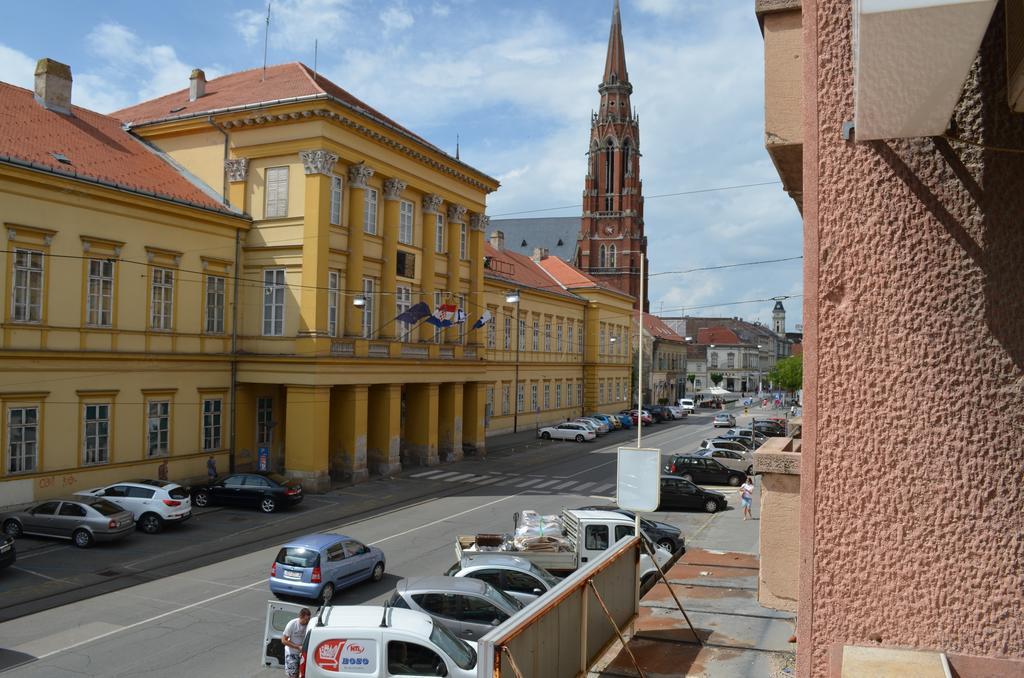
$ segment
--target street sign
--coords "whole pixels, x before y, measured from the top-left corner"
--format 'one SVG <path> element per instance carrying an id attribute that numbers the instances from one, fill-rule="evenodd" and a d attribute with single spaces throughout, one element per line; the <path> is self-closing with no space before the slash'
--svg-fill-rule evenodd
<path id="1" fill-rule="evenodd" d="M 657 510 L 660 500 L 661 453 L 660 449 L 619 447 L 617 458 L 617 504 L 620 508 L 637 512 L 652 512 Z"/>
<path id="2" fill-rule="evenodd" d="M 270 471 L 269 454 L 269 448 L 265 447 L 260 447 L 258 450 L 258 458 L 257 462 L 259 471 Z"/>

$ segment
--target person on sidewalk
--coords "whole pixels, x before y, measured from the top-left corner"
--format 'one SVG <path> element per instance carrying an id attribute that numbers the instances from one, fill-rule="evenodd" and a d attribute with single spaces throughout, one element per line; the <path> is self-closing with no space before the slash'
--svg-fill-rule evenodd
<path id="1" fill-rule="evenodd" d="M 287 678 L 298 678 L 302 644 L 305 638 L 307 627 L 311 617 L 311 611 L 307 608 L 302 608 L 297 618 L 289 622 L 283 631 L 282 642 L 285 647 L 285 667 Z"/>
<path id="2" fill-rule="evenodd" d="M 754 488 L 753 482 L 750 476 L 747 476 L 743 484 L 740 488 L 741 499 L 741 503 L 743 510 L 743 520 L 753 519 L 751 508 Z"/>
<path id="3" fill-rule="evenodd" d="M 210 455 L 207 461 L 207 470 L 209 482 L 212 483 L 216 480 L 217 474 L 216 461 L 214 456 Z"/>

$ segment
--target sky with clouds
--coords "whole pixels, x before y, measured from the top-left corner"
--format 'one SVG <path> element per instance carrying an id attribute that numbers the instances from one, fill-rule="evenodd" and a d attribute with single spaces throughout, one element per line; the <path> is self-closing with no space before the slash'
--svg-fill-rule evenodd
<path id="1" fill-rule="evenodd" d="M 314 41 L 318 41 L 318 70 L 362 100 L 452 153 L 460 135 L 462 159 L 503 182 L 487 203 L 491 216 L 580 204 L 591 111 L 597 107 L 613 0 L 273 0 L 268 62 L 314 61 Z M 779 179 L 763 146 L 763 43 L 750 0 L 620 0 L 627 61 L 641 133 L 641 175 L 646 196 L 771 181 Z M 202 67 L 209 77 L 261 65 L 267 0 L 178 0 L 172 3 L 106 2 L 11 3 L 5 7 L 0 47 L 0 80 L 31 88 L 35 60 L 46 55 L 73 66 L 75 104 L 106 112 L 185 87 L 191 68 Z M 801 255 L 802 223 L 793 201 L 776 185 L 646 200 L 645 219 L 652 273 Z M 739 316 L 768 323 L 773 303 L 696 307 L 803 292 L 800 260 L 724 271 L 651 277 L 650 300 L 654 312 Z M 801 322 L 801 298 L 786 300 L 788 329 Z M 545 212 L 545 216 L 573 216 L 579 208 Z"/>

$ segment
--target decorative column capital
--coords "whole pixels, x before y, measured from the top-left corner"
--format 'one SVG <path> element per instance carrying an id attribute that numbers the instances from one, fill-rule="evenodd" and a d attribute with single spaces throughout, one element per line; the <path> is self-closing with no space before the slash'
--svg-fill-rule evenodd
<path id="1" fill-rule="evenodd" d="M 232 158 L 224 161 L 225 170 L 227 173 L 229 182 L 241 182 L 246 181 L 248 168 L 248 158 Z"/>
<path id="2" fill-rule="evenodd" d="M 384 181 L 383 187 L 384 189 L 384 199 L 390 201 L 399 200 L 402 192 L 407 188 L 407 183 L 397 178 L 389 178 Z"/>
<path id="3" fill-rule="evenodd" d="M 305 175 L 320 174 L 329 175 L 333 172 L 334 166 L 338 159 L 337 154 L 321 149 L 316 150 L 300 151 L 300 157 L 304 166 Z"/>
<path id="4" fill-rule="evenodd" d="M 348 168 L 350 187 L 358 189 L 363 189 L 367 188 L 367 182 L 374 174 L 374 170 L 365 164 L 365 162 L 360 162 Z"/>
<path id="5" fill-rule="evenodd" d="M 447 212 L 448 220 L 450 223 L 461 224 L 465 223 L 465 216 L 467 212 L 467 207 L 457 204 L 449 204 Z"/>
<path id="6" fill-rule="evenodd" d="M 490 217 L 484 214 L 475 213 L 470 216 L 470 226 L 473 231 L 486 231 L 489 226 Z"/>
<path id="7" fill-rule="evenodd" d="M 435 214 L 440 212 L 440 208 L 443 201 L 442 197 L 436 194 L 426 194 L 422 200 L 422 208 L 425 213 L 433 213 Z"/>

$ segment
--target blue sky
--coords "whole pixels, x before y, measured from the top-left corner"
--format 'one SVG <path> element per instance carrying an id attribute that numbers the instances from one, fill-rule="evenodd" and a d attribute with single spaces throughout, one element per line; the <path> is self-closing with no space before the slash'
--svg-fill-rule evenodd
<path id="1" fill-rule="evenodd" d="M 495 215 L 580 203 L 591 112 L 596 107 L 611 14 L 612 0 L 273 0 L 268 62 L 304 61 L 312 66 L 314 39 L 319 41 L 318 70 L 358 97 L 452 153 L 460 134 L 462 159 L 501 180 L 502 188 L 488 199 L 488 213 Z M 778 180 L 763 145 L 763 44 L 750 0 L 621 0 L 626 57 L 641 129 L 641 174 L 646 195 Z M 0 79 L 30 88 L 35 59 L 46 56 L 71 64 L 74 75 L 74 103 L 104 112 L 185 87 L 192 67 L 203 67 L 209 77 L 261 65 L 266 0 L 179 0 L 172 3 L 108 2 L 6 3 L 0 45 Z M 644 210 L 652 273 L 801 255 L 802 225 L 795 206 L 777 184 L 763 187 L 647 200 Z M 801 261 L 724 271 L 651 277 L 652 310 L 695 315 L 736 315 L 769 323 L 772 303 L 692 309 L 710 304 L 801 293 Z M 801 298 L 786 300 L 788 329 L 801 321 Z M 543 214 L 569 216 L 579 212 L 571 209 Z"/>

